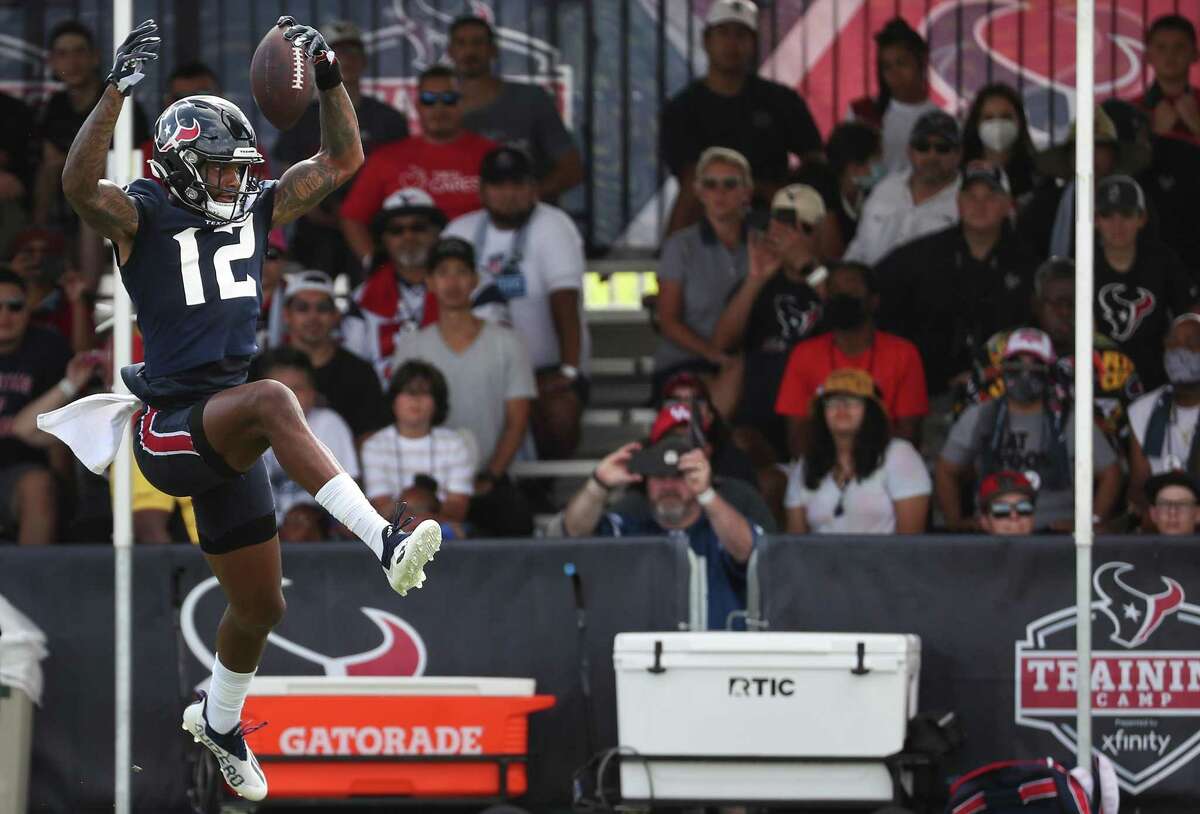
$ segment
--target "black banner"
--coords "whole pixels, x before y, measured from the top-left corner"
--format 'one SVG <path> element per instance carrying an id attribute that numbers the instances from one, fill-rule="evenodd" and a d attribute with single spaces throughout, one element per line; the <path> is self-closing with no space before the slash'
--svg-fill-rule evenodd
<path id="1" fill-rule="evenodd" d="M 611 656 L 614 635 L 623 630 L 676 630 L 688 619 L 688 563 L 685 543 L 637 539 L 600 541 L 456 542 L 445 547 L 430 567 L 428 586 L 401 599 L 389 589 L 378 565 L 359 543 L 285 546 L 283 559 L 288 613 L 266 653 L 260 675 L 331 675 L 380 646 L 385 623 L 410 633 L 407 641 L 371 657 L 379 671 L 410 667 L 414 652 L 423 652 L 423 674 L 533 677 L 539 692 L 557 696 L 557 706 L 531 716 L 528 804 L 562 803 L 570 799 L 570 778 L 590 751 L 616 744 L 615 685 Z M 113 558 L 109 547 L 82 546 L 35 549 L 0 548 L 0 592 L 47 633 L 50 656 L 42 663 L 46 681 L 42 707 L 35 712 L 31 810 L 70 813 L 111 809 L 113 797 Z M 182 546 L 135 550 L 133 791 L 137 812 L 185 812 L 186 751 L 194 746 L 179 729 L 181 711 L 209 670 L 216 624 L 225 605 L 199 552 Z M 580 680 L 580 603 L 594 706 L 589 730 Z"/>
<path id="2" fill-rule="evenodd" d="M 1075 549 L 1070 539 L 1041 537 L 1016 540 L 977 538 L 861 538 L 815 537 L 770 539 L 757 552 L 763 616 L 770 630 L 915 633 L 921 637 L 920 710 L 958 712 L 968 740 L 952 761 L 952 770 L 962 772 L 994 760 L 1052 755 L 1066 766 L 1075 766 Z M 1122 811 L 1200 811 L 1200 606 L 1187 600 L 1200 597 L 1200 563 L 1193 540 L 1174 542 L 1152 538 L 1128 537 L 1097 541 L 1093 556 L 1093 748 L 1113 761 L 1122 789 Z"/>

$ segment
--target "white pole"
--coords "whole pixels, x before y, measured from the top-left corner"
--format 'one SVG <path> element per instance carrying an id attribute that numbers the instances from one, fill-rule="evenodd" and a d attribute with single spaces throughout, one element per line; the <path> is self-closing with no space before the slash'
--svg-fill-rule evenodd
<path id="1" fill-rule="evenodd" d="M 1093 52 L 1094 32 L 1094 0 L 1079 0 L 1077 7 L 1075 151 L 1076 155 L 1075 212 L 1075 249 L 1076 267 L 1075 304 L 1074 507 L 1076 559 L 1077 713 L 1077 763 L 1090 772 L 1092 747 L 1091 706 L 1091 583 L 1093 531 L 1093 447 L 1093 280 L 1094 122 Z"/>
<path id="2" fill-rule="evenodd" d="M 131 775 L 133 768 L 131 749 L 132 583 L 132 563 L 131 462 L 127 432 L 112 469 L 115 618 L 115 691 L 114 814 L 131 814 Z M 131 304 L 118 274 L 114 268 L 113 371 L 113 387 L 116 392 L 128 392 L 119 374 L 120 368 L 130 363 L 132 335 L 130 322 Z M 110 157 L 110 179 L 122 184 L 136 178 L 134 158 L 132 105 L 128 100 L 123 107 L 115 129 L 113 153 Z M 132 0 L 113 0 L 113 50 L 119 47 L 132 29 Z"/>

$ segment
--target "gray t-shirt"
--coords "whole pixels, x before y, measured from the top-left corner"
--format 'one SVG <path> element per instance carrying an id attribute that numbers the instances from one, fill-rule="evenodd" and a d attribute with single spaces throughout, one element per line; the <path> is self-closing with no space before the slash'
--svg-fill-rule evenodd
<path id="1" fill-rule="evenodd" d="M 497 97 L 489 104 L 465 113 L 463 119 L 464 127 L 494 141 L 520 148 L 529 154 L 540 178 L 547 175 L 555 162 L 575 145 L 549 95 L 540 88 L 529 84 L 504 81 Z"/>
<path id="2" fill-rule="evenodd" d="M 445 425 L 448 429 L 469 429 L 477 446 L 477 460 L 483 465 L 489 460 L 503 430 L 505 416 L 504 403 L 511 399 L 536 397 L 536 387 L 528 354 L 517 335 L 510 328 L 486 322 L 470 347 L 460 354 L 454 352 L 445 344 L 437 324 L 407 334 L 400 340 L 393 358 L 392 371 L 409 359 L 422 359 L 437 367 L 448 383 L 449 410 Z"/>
<path id="3" fill-rule="evenodd" d="M 665 241 L 657 273 L 658 281 L 671 280 L 683 286 L 683 323 L 701 337 L 710 338 L 732 293 L 748 273 L 748 255 L 745 241 L 732 251 L 726 248 L 715 235 L 707 221 L 703 220 L 675 233 Z M 694 354 L 660 336 L 654 358 L 656 370 L 697 358 Z"/>
<path id="4" fill-rule="evenodd" d="M 1017 414 L 1009 411 L 1009 432 L 1004 434 L 1000 449 L 995 455 L 995 467 L 1024 473 L 1035 472 L 1043 482 L 1049 469 L 1049 439 L 1043 439 L 1044 418 L 1042 414 Z M 978 475 L 983 476 L 982 452 L 985 445 L 992 442 L 993 422 L 981 420 L 984 415 L 994 416 L 995 405 L 986 402 L 969 407 L 954 424 L 941 453 L 942 457 L 956 465 L 973 464 Z M 1070 487 L 1060 490 L 1038 489 L 1035 528 L 1044 529 L 1053 522 L 1071 518 L 1073 514 L 1073 493 Z M 1099 473 L 1116 462 L 1115 454 L 1100 430 L 1093 425 L 1093 473 Z M 1065 431 L 1068 455 L 1073 466 L 1074 450 L 1074 414 L 1068 417 Z"/>

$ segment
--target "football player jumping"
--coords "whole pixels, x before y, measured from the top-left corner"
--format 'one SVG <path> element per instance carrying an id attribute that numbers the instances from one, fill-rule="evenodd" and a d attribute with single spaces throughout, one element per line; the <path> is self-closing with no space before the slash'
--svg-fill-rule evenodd
<path id="1" fill-rule="evenodd" d="M 302 47 L 313 67 L 320 103 L 321 151 L 289 168 L 278 181 L 256 179 L 249 168 L 263 161 L 251 123 L 236 105 L 215 96 L 192 96 L 173 103 L 156 121 L 152 169 L 158 180 L 140 179 L 123 188 L 102 177 L 111 138 L 125 98 L 142 78 L 145 63 L 155 59 L 160 40 L 154 20 L 143 21 L 119 47 L 102 96 L 71 144 L 62 177 L 64 194 L 80 218 L 112 242 L 123 282 L 135 305 L 145 350 L 145 363 L 121 370 L 122 377 L 141 404 L 134 418 L 134 457 L 148 481 L 163 492 L 193 497 L 202 550 L 229 603 L 217 631 L 216 656 L 209 690 L 183 712 L 183 729 L 215 754 L 227 784 L 242 797 L 258 801 L 267 795 L 267 780 L 246 744 L 239 716 L 269 633 L 285 611 L 273 496 L 261 455 L 270 446 L 286 472 L 373 551 L 392 587 L 402 595 L 424 583 L 423 568 L 442 542 L 438 523 L 428 519 L 406 534 L 403 506 L 391 523 L 376 512 L 351 477 L 310 430 L 292 390 L 273 379 L 246 383 L 260 307 L 261 274 L 269 229 L 294 221 L 352 176 L 364 161 L 357 121 L 334 54 L 319 31 L 282 16 L 286 39 Z"/>

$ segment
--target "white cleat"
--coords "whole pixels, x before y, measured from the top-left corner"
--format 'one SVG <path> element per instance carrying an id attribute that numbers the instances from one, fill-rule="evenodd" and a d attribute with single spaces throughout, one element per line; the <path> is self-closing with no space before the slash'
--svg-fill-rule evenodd
<path id="1" fill-rule="evenodd" d="M 214 755 L 225 783 L 238 795 L 250 801 L 260 801 L 266 798 L 268 790 L 267 780 L 257 760 L 245 742 L 244 735 L 259 729 L 262 724 L 246 729 L 239 723 L 231 732 L 223 734 L 216 733 L 208 724 L 205 711 L 207 694 L 200 692 L 200 699 L 187 707 L 183 714 L 182 729 L 193 737 L 194 741 L 207 747 Z"/>
<path id="2" fill-rule="evenodd" d="M 400 596 L 405 596 L 409 590 L 421 587 L 425 580 L 424 565 L 433 560 L 441 544 L 441 529 L 437 520 L 427 519 L 421 523 L 409 534 L 394 525 L 387 527 L 383 533 L 383 553 L 381 563 L 390 585 Z"/>

